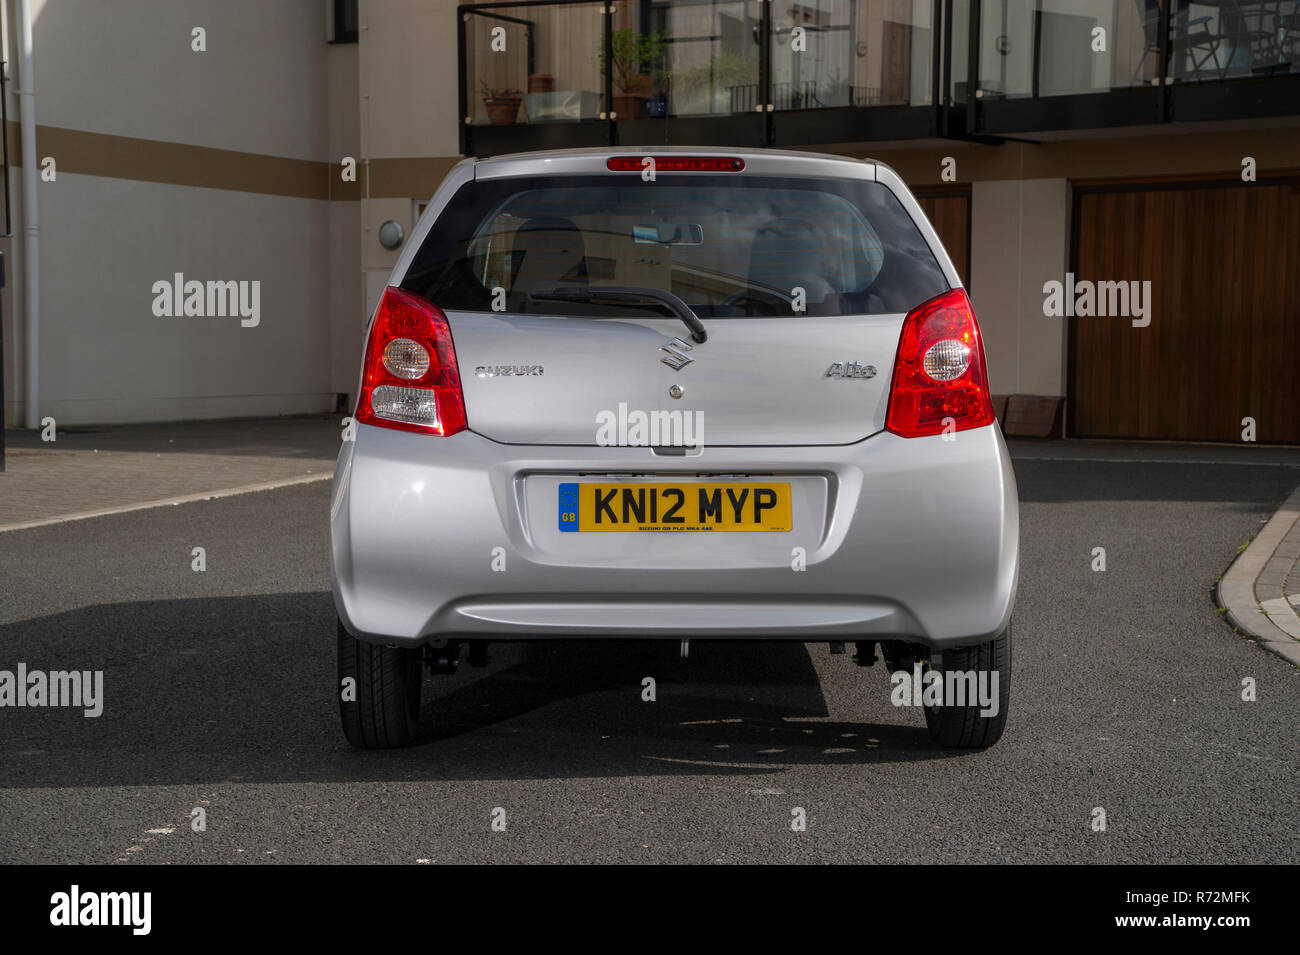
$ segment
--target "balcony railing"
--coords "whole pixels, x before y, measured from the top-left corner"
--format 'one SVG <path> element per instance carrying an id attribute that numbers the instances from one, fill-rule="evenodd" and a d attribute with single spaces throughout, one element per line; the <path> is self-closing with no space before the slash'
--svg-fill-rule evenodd
<path id="1" fill-rule="evenodd" d="M 1171 16 L 1166 16 L 1167 5 L 1157 0 L 1076 0 L 1054 3 L 1049 0 L 986 0 L 978 5 L 978 89 L 987 97 L 1009 97 L 1071 95 L 1155 85 L 1160 75 L 1176 84 L 1300 72 L 1300 0 L 1213 0 L 1173 3 Z M 962 101 L 968 77 L 963 49 L 954 48 L 953 98 Z"/>
<path id="2" fill-rule="evenodd" d="M 985 137 L 1035 130 L 1083 128 L 1300 112 L 1300 0 L 920 0 L 886 3 L 875 0 L 504 0 L 459 6 L 462 149 L 478 154 L 561 145 L 703 142 L 785 145 L 936 136 Z"/>
<path id="3" fill-rule="evenodd" d="M 799 84 L 789 83 L 774 83 L 771 87 L 770 98 L 776 110 L 813 109 L 841 106 L 863 106 L 880 105 L 881 90 L 877 87 L 853 86 L 833 86 L 820 83 L 815 80 L 806 80 Z M 728 87 L 731 113 L 752 112 L 761 101 L 761 88 L 758 83 Z"/>

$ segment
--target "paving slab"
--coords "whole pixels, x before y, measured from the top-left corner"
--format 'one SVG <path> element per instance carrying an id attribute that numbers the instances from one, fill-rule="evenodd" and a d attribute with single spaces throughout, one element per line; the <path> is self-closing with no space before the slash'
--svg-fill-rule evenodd
<path id="1" fill-rule="evenodd" d="M 6 470 L 0 473 L 0 531 L 169 504 L 330 478 L 342 433 L 342 415 L 206 421 L 59 430 L 52 441 L 43 441 L 38 431 L 6 431 Z"/>

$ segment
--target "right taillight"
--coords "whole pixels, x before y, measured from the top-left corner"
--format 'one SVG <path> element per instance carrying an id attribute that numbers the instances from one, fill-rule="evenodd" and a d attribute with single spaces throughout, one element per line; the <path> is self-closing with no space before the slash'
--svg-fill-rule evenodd
<path id="1" fill-rule="evenodd" d="M 464 401 L 450 328 L 444 313 L 431 303 L 399 288 L 387 287 L 371 327 L 363 365 L 362 383 L 355 416 L 359 422 L 383 427 L 446 436 L 467 428 Z"/>
<path id="2" fill-rule="evenodd" d="M 983 349 L 975 316 L 965 291 L 959 288 L 941 294 L 912 310 L 904 320 L 893 377 L 886 426 L 887 430 L 904 437 L 918 437 L 985 426 L 995 420 L 988 384 Z"/>

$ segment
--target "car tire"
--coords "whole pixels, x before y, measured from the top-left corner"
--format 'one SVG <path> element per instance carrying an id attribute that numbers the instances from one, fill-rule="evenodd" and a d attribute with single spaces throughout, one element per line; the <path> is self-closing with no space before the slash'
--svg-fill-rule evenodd
<path id="1" fill-rule="evenodd" d="M 386 646 L 364 642 L 353 637 L 339 621 L 338 627 L 338 664 L 340 711 L 344 734 L 351 745 L 361 749 L 385 749 L 405 746 L 415 738 L 419 718 L 422 676 L 422 648 L 412 649 Z M 349 679 L 354 680 L 349 694 Z"/>
<path id="2" fill-rule="evenodd" d="M 1009 623 L 1006 630 L 994 640 L 974 646 L 943 650 L 941 663 L 943 671 L 997 672 L 998 678 L 998 707 L 996 713 L 987 716 L 981 715 L 981 707 L 977 702 L 973 705 L 925 706 L 925 716 L 930 736 L 944 747 L 967 749 L 985 749 L 997 742 L 1004 732 L 1009 705 L 1011 677 L 1011 627 Z M 932 670 L 927 662 L 925 670 Z"/>

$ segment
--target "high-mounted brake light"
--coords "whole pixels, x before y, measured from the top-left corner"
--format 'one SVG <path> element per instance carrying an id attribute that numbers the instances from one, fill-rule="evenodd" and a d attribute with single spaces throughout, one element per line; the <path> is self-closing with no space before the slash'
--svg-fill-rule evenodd
<path id="1" fill-rule="evenodd" d="M 362 423 L 402 430 L 447 436 L 467 428 L 464 401 L 450 328 L 444 314 L 429 301 L 395 287 L 386 288 L 370 331 L 363 366 L 362 382 L 355 418 Z"/>
<path id="2" fill-rule="evenodd" d="M 632 156 L 619 156 L 608 159 L 607 168 L 612 171 L 630 171 L 640 172 L 648 168 L 647 159 L 653 159 L 653 168 L 658 172 L 695 171 L 726 172 L 740 172 L 746 167 L 743 159 L 732 157 Z"/>
<path id="3" fill-rule="evenodd" d="M 912 310 L 904 320 L 892 382 L 886 429 L 904 437 L 918 437 L 991 425 L 995 418 L 988 386 L 984 353 L 976 319 L 965 290 L 958 288 L 937 296 Z"/>

